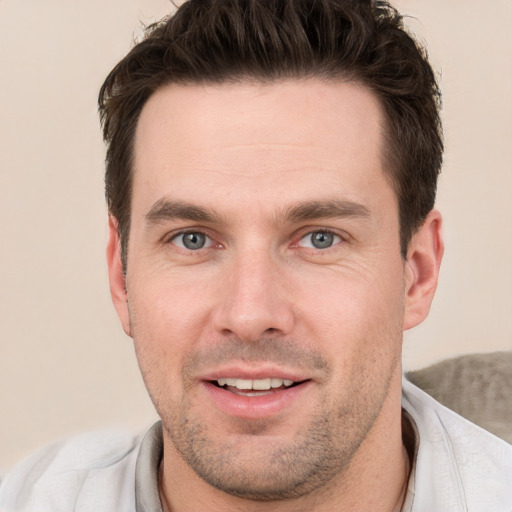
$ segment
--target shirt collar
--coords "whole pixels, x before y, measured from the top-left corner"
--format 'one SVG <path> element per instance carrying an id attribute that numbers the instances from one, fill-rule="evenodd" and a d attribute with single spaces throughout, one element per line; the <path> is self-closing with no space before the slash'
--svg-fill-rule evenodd
<path id="1" fill-rule="evenodd" d="M 162 505 L 160 500 L 159 487 L 159 469 L 160 463 L 163 457 L 163 438 L 161 421 L 159 421 L 152 426 L 143 439 L 137 459 L 135 473 L 135 486 L 136 512 L 162 512 Z"/>

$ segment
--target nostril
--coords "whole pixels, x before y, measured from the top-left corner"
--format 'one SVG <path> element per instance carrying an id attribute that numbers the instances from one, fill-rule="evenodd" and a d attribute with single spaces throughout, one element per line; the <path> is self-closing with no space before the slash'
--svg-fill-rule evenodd
<path id="1" fill-rule="evenodd" d="M 294 316 L 288 303 L 268 303 L 264 300 L 255 300 L 250 303 L 246 300 L 238 300 L 238 296 L 230 296 L 224 301 L 220 301 L 218 306 L 212 314 L 212 326 L 216 332 L 220 333 L 224 336 L 235 336 L 243 341 L 254 341 L 264 337 L 273 337 L 290 334 L 294 325 Z"/>

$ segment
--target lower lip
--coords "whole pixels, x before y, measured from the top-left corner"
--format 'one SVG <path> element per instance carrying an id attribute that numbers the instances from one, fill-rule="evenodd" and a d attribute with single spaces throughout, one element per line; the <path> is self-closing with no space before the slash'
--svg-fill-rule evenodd
<path id="1" fill-rule="evenodd" d="M 231 416 L 248 419 L 259 419 L 269 417 L 277 414 L 297 404 L 301 396 L 310 387 L 311 382 L 307 381 L 289 388 L 276 391 L 269 394 L 257 396 L 245 396 L 236 394 L 216 386 L 210 382 L 203 381 L 203 386 L 213 402 L 221 411 Z"/>

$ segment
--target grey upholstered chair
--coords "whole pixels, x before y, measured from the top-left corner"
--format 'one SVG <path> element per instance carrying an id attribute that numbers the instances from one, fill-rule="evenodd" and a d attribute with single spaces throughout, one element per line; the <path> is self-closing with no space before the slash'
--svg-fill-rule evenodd
<path id="1" fill-rule="evenodd" d="M 423 369 L 407 373 L 406 377 L 440 402 L 467 419 L 511 443 L 512 443 L 512 352 L 494 352 L 492 353 L 466 355 L 443 361 Z"/>

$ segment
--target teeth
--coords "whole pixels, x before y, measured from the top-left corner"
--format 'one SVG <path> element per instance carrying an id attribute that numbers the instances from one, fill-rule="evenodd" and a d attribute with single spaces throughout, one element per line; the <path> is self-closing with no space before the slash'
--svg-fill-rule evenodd
<path id="1" fill-rule="evenodd" d="M 271 378 L 271 387 L 273 388 L 277 388 L 282 386 L 283 384 L 283 379 Z"/>
<path id="2" fill-rule="evenodd" d="M 268 390 L 272 388 L 278 388 L 282 386 L 289 387 L 294 383 L 292 380 L 275 378 L 255 379 L 251 380 L 247 379 L 221 378 L 216 381 L 220 387 L 229 386 L 242 390 Z"/>
<path id="3" fill-rule="evenodd" d="M 257 390 L 269 390 L 271 387 L 271 380 L 272 379 L 269 378 L 265 379 L 257 379 L 252 381 L 252 389 Z"/>
<path id="4" fill-rule="evenodd" d="M 236 382 L 235 387 L 238 389 L 244 390 L 248 390 L 252 389 L 252 380 L 237 379 L 235 382 Z"/>

